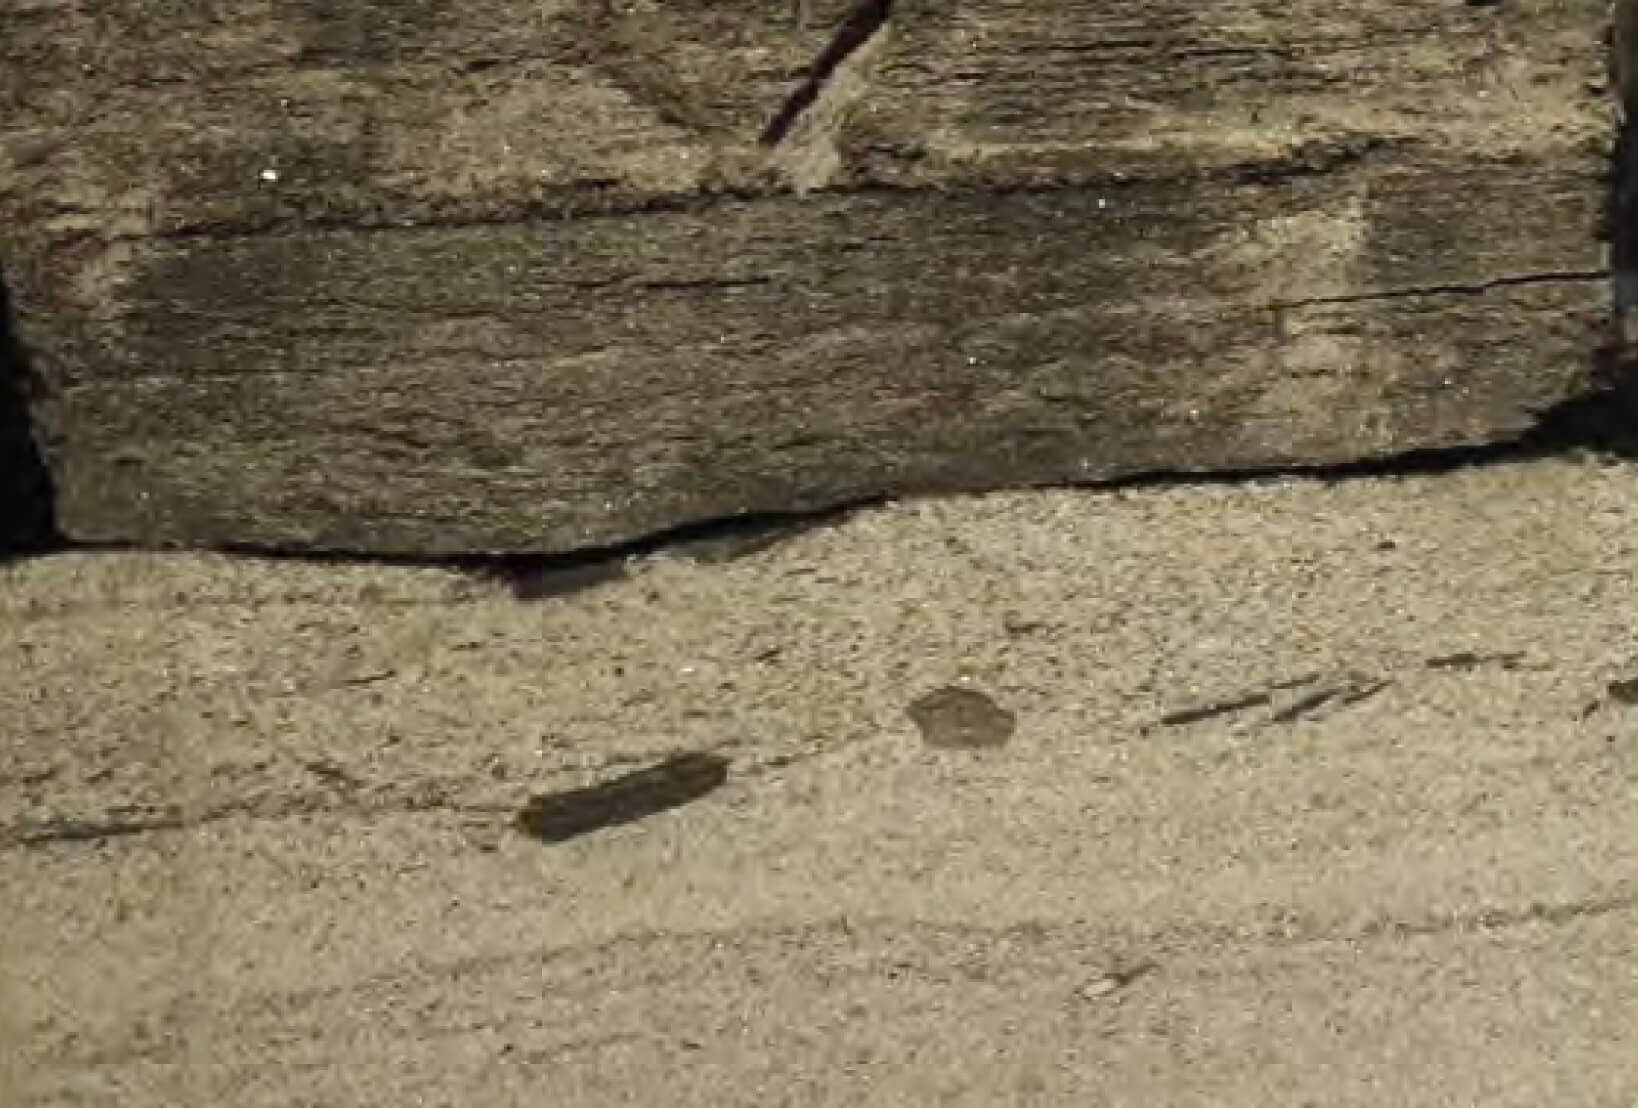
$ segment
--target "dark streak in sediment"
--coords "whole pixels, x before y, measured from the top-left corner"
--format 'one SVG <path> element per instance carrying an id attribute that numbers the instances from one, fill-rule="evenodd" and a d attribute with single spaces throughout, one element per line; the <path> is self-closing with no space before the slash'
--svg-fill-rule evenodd
<path id="1" fill-rule="evenodd" d="M 758 139 L 762 146 L 774 146 L 783 140 L 803 114 L 816 102 L 835 71 L 855 52 L 873 38 L 891 15 L 894 0 L 862 0 L 841 25 L 829 43 L 811 65 L 804 80 L 793 92 L 770 121 Z"/>
<path id="2" fill-rule="evenodd" d="M 1524 652 L 1511 652 L 1484 654 L 1464 651 L 1427 659 L 1424 664 L 1428 669 L 1469 671 L 1492 665 L 1508 670 L 1516 669 L 1525 656 Z"/>
<path id="3" fill-rule="evenodd" d="M 676 755 L 657 764 L 593 786 L 533 797 L 513 823 L 522 832 L 548 842 L 559 842 L 608 827 L 632 822 L 683 805 L 706 795 L 726 782 L 729 760 L 711 753 L 692 752 Z"/>
<path id="4" fill-rule="evenodd" d="M 520 814 L 515 805 L 456 801 L 434 780 L 387 792 L 377 789 L 362 795 L 368 783 L 326 760 L 303 762 L 303 768 L 324 784 L 316 791 L 292 790 L 275 797 L 235 800 L 186 814 L 173 808 L 132 812 L 121 810 L 78 817 L 26 820 L 0 827 L 0 851 L 80 844 L 94 846 L 115 840 L 141 840 L 151 833 L 192 832 L 230 821 L 266 822 L 296 818 L 377 819 L 398 815 L 438 813 L 488 821 L 511 812 L 515 825 L 550 842 L 660 813 L 701 797 L 725 782 L 729 760 L 716 754 L 688 752 L 593 787 L 535 797 Z"/>
<path id="5" fill-rule="evenodd" d="M 16 835 L 13 841 L 21 846 L 38 846 L 54 843 L 99 843 L 110 839 L 160 830 L 178 830 L 188 825 L 179 817 L 116 820 L 56 820 L 38 824 Z"/>
<path id="6" fill-rule="evenodd" d="M 314 759 L 303 763 L 305 769 L 316 777 L 335 787 L 350 790 L 362 788 L 364 783 L 341 767 L 325 759 Z"/>
<path id="7" fill-rule="evenodd" d="M 1368 680 L 1360 676 L 1350 676 L 1343 683 L 1320 689 L 1300 698 L 1271 716 L 1269 722 L 1279 724 L 1292 723 L 1310 715 L 1326 705 L 1333 705 L 1339 708 L 1355 705 L 1378 695 L 1392 683 L 1386 679 Z"/>
<path id="8" fill-rule="evenodd" d="M 1378 680 L 1373 682 L 1358 684 L 1351 688 L 1343 690 L 1338 698 L 1338 706 L 1351 706 L 1372 698 L 1387 688 L 1391 682 L 1387 680 Z"/>
<path id="9" fill-rule="evenodd" d="M 1631 913 L 1638 905 L 1638 898 L 1626 893 L 1616 893 L 1604 897 L 1560 903 L 1531 902 L 1526 904 L 1487 908 L 1420 920 L 1387 920 L 1370 923 L 1356 933 L 1362 940 L 1386 937 L 1399 938 L 1503 930 L 1542 924 L 1559 926 L 1615 914 Z"/>
<path id="10" fill-rule="evenodd" d="M 1174 711 L 1161 717 L 1160 724 L 1164 726 L 1183 726 L 1257 707 L 1267 706 L 1271 701 L 1270 693 L 1260 692 L 1227 701 Z"/>
<path id="11" fill-rule="evenodd" d="M 1270 718 L 1271 723 L 1285 723 L 1294 722 L 1315 711 L 1339 696 L 1342 690 L 1334 688 L 1318 690 L 1300 698 L 1285 708 L 1274 713 Z"/>
<path id="12" fill-rule="evenodd" d="M 1382 692 L 1391 682 L 1387 680 L 1371 680 L 1355 675 L 1347 677 L 1340 683 L 1313 690 L 1281 708 L 1272 711 L 1265 722 L 1276 724 L 1293 723 L 1328 705 L 1344 707 L 1360 703 Z M 1162 716 L 1158 722 L 1163 726 L 1184 726 L 1256 708 L 1274 708 L 1276 693 L 1293 691 L 1311 685 L 1320 679 L 1320 674 L 1310 674 L 1302 677 L 1270 683 L 1265 689 L 1228 700 L 1174 711 Z"/>

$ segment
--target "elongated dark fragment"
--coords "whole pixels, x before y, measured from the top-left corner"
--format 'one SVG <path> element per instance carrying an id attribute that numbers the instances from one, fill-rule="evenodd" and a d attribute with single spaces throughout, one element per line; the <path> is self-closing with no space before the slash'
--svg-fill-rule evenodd
<path id="1" fill-rule="evenodd" d="M 1608 685 L 1608 690 L 1611 700 L 1615 703 L 1627 706 L 1638 705 L 1638 678 L 1614 681 Z"/>
<path id="2" fill-rule="evenodd" d="M 1268 705 L 1272 698 L 1268 692 L 1259 692 L 1234 699 L 1201 706 L 1174 711 L 1161 717 L 1160 722 L 1162 726 L 1182 726 L 1249 709 Z"/>
<path id="3" fill-rule="evenodd" d="M 593 831 L 630 822 L 680 806 L 704 796 L 726 782 L 729 762 L 721 756 L 698 751 L 675 755 L 655 765 L 592 786 L 533 797 L 514 820 L 517 829 L 548 842 L 560 842 Z"/>

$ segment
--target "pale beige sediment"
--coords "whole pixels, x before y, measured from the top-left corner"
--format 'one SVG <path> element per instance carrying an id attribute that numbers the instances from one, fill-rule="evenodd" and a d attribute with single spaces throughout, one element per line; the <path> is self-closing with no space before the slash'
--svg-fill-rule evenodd
<path id="1" fill-rule="evenodd" d="M 1638 470 L 1547 461 L 1409 479 L 1009 495 L 890 506 L 725 566 L 656 561 L 626 580 L 560 600 L 520 604 L 495 585 L 443 571 L 143 555 L 69 555 L 0 569 L 0 807 L 7 1104 L 238 1105 L 1302 1104 L 1628 1105 L 1638 1100 L 1638 712 L 1609 690 L 1638 671 Z M 503 827 L 529 793 L 597 780 L 673 750 L 704 748 L 733 758 L 728 785 L 674 812 L 548 848 Z M 904 709 L 918 694 L 966 682 L 1018 716 L 1008 745 L 979 751 L 928 749 Z M 183 823 L 95 842 L 20 843 L 68 820 Z M 1189 722 L 1161 722 L 1262 692 L 1272 702 Z M 1313 688 L 1339 697 L 1285 720 Z"/>

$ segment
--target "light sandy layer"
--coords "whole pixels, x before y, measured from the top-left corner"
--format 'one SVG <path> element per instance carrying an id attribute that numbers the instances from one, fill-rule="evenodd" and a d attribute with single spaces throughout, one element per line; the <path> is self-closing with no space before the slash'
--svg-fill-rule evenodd
<path id="1" fill-rule="evenodd" d="M 891 506 L 724 566 L 659 560 L 596 590 L 532 604 L 455 572 L 180 556 L 73 554 L 0 569 L 0 983 L 6 1104 L 213 1105 L 1338 1104 L 1638 1104 L 1638 712 L 1618 684 L 1638 675 L 1638 468 L 1548 461 L 1412 479 L 1023 494 Z M 506 828 L 528 794 L 598 781 L 673 751 L 701 748 L 733 760 L 728 785 L 684 808 L 551 847 Z M 1017 733 L 997 750 L 929 749 L 904 710 L 929 689 L 966 682 L 1017 714 Z"/>

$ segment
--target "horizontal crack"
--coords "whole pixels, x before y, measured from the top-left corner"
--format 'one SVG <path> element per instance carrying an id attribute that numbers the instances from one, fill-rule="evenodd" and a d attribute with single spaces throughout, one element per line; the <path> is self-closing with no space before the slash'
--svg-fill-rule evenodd
<path id="1" fill-rule="evenodd" d="M 1506 275 L 1480 281 L 1373 290 L 1363 292 L 1267 303 L 1266 309 L 1273 310 L 1450 295 L 1469 296 L 1480 295 L 1500 289 L 1566 283 L 1605 282 L 1612 278 L 1609 270 L 1584 270 L 1510 275 Z"/>

